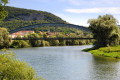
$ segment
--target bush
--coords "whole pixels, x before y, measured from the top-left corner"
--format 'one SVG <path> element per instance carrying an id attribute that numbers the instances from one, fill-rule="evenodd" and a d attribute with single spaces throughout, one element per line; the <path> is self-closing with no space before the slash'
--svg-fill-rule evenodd
<path id="1" fill-rule="evenodd" d="M 60 46 L 65 46 L 66 44 L 66 40 L 60 40 Z"/>
<path id="2" fill-rule="evenodd" d="M 29 43 L 30 43 L 32 47 L 40 47 L 41 45 L 41 40 L 38 40 L 36 39 L 41 37 L 36 33 L 30 33 L 32 34 L 28 34 L 26 37 L 26 38 L 30 38 Z"/>
<path id="3" fill-rule="evenodd" d="M 49 41 L 51 46 L 59 46 L 59 40 L 51 40 Z"/>
<path id="4" fill-rule="evenodd" d="M 9 47 L 14 48 L 25 48 L 30 46 L 26 41 L 22 40 L 14 40 L 11 44 L 11 46 Z"/>
<path id="5" fill-rule="evenodd" d="M 50 46 L 50 43 L 47 41 L 42 40 L 41 42 L 41 46 Z"/>
<path id="6" fill-rule="evenodd" d="M 34 74 L 36 74 L 32 67 L 31 67 L 28 65 L 26 65 L 28 64 L 22 61 L 17 60 L 19 59 L 14 59 L 16 58 L 12 55 L 14 54 L 1 54 L 0 57 L 0 80 L 44 80 L 41 78 L 41 79 L 37 76 Z"/>
<path id="7" fill-rule="evenodd" d="M 79 43 L 79 45 L 86 45 L 86 41 L 84 40 L 80 40 Z"/>
<path id="8" fill-rule="evenodd" d="M 73 40 L 66 40 L 66 45 L 73 45 Z"/>
<path id="9" fill-rule="evenodd" d="M 79 45 L 79 41 L 78 40 L 74 40 L 73 43 L 75 45 Z"/>
<path id="10" fill-rule="evenodd" d="M 50 46 L 50 43 L 48 41 L 44 41 L 45 46 Z"/>

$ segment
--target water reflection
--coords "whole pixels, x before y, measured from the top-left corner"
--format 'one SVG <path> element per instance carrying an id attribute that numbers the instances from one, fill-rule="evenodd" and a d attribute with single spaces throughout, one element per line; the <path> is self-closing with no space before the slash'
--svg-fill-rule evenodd
<path id="1" fill-rule="evenodd" d="M 101 80 L 120 80 L 120 75 L 119 77 L 120 74 L 120 70 L 119 72 L 120 68 L 120 66 L 119 68 L 120 64 L 119 60 L 120 61 L 119 59 L 116 59 L 112 58 L 114 59 L 103 57 L 97 56 L 93 56 L 93 61 L 91 65 L 91 71 L 92 75 L 91 75 L 94 79 Z"/>

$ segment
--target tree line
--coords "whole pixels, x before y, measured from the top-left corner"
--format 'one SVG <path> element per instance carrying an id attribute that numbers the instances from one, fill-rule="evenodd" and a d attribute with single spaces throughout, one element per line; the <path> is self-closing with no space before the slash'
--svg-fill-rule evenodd
<path id="1" fill-rule="evenodd" d="M 70 28 L 68 28 L 68 31 L 67 30 L 67 28 L 63 27 L 65 28 L 64 30 L 66 31 L 62 32 L 54 32 L 54 34 L 52 35 L 47 35 L 48 32 L 39 33 L 39 30 L 36 29 L 35 32 L 37 33 L 31 33 L 24 35 L 23 39 L 26 38 L 24 39 L 29 39 L 31 40 L 17 40 L 11 41 L 11 37 L 9 35 L 9 31 L 8 33 L 7 29 L 3 28 L 0 28 L 1 32 L 0 33 L 0 43 L 1 41 L 0 46 L 1 50 L 3 48 L 11 48 L 9 47 L 14 48 L 18 48 L 31 47 L 35 47 L 50 46 L 63 46 L 68 45 L 66 46 L 71 45 L 84 45 L 93 43 L 93 40 L 47 40 L 49 41 L 41 40 L 34 40 L 32 39 L 43 38 L 48 38 L 46 37 L 53 38 L 70 38 L 68 37 L 75 38 L 81 38 L 79 37 L 85 38 L 92 37 L 92 34 L 87 32 L 85 32 L 81 30 L 76 30 L 75 28 L 76 33 L 75 31 L 74 33 L 68 32 L 69 30 Z M 20 39 L 21 37 L 22 36 L 17 36 L 16 39 Z M 73 29 L 71 28 L 73 30 L 75 29 Z M 60 28 L 61 30 L 61 27 Z"/>
<path id="2" fill-rule="evenodd" d="M 29 46 L 34 47 L 50 46 L 63 46 L 78 45 L 83 45 L 92 44 L 94 40 L 37 40 L 37 38 L 47 38 L 47 37 L 46 33 L 42 34 L 38 33 L 32 33 L 27 35 L 26 35 L 21 39 L 30 39 L 28 40 L 15 40 L 11 43 L 10 47 L 14 48 L 18 48 L 31 47 Z M 56 34 L 54 35 L 49 36 L 49 38 L 57 38 L 55 37 L 60 38 L 66 38 L 64 37 L 68 38 L 66 37 L 70 38 L 68 37 L 75 37 L 73 38 L 78 37 L 79 37 L 83 36 L 82 33 L 82 31 L 80 35 L 80 33 L 76 35 L 76 33 L 70 33 L 69 36 L 64 33 L 57 33 L 57 36 Z M 89 34 L 85 36 L 84 37 L 84 38 L 87 37 L 91 37 L 93 36 Z M 16 39 L 20 39 L 22 37 L 18 36 L 17 35 Z"/>

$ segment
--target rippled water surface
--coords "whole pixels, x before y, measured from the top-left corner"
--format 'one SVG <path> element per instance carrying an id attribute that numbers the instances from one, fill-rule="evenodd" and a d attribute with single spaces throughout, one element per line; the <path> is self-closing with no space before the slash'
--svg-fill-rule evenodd
<path id="1" fill-rule="evenodd" d="M 22 59 L 30 64 L 37 72 L 39 76 L 41 76 L 47 80 L 120 80 L 120 61 L 116 59 L 105 58 L 101 57 L 94 56 L 89 53 L 80 51 L 83 50 L 81 49 L 92 47 L 91 45 L 87 46 L 73 46 L 55 47 L 45 47 L 33 48 L 15 49 L 10 49 L 13 51 L 20 57 L 17 58 Z"/>

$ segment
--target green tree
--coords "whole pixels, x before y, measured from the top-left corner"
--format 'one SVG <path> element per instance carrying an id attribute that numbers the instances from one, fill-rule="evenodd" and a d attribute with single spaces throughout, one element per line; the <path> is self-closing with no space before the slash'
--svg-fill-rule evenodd
<path id="1" fill-rule="evenodd" d="M 44 80 L 42 79 L 37 76 L 36 75 L 36 74 L 32 67 L 31 67 L 24 62 L 19 60 L 15 58 L 13 54 L 9 53 L 11 54 L 1 54 L 0 57 L 0 80 Z"/>
<path id="2" fill-rule="evenodd" d="M 12 48 L 25 48 L 30 46 L 26 41 L 22 40 L 14 40 L 10 46 Z"/>
<path id="3" fill-rule="evenodd" d="M 8 48 L 9 46 L 10 41 L 9 32 L 8 33 L 7 29 L 3 28 L 0 28 L 0 49 L 4 48 Z"/>
<path id="4" fill-rule="evenodd" d="M 89 29 L 92 31 L 93 35 L 93 37 L 94 37 L 96 41 L 95 40 L 94 44 L 96 48 L 108 46 L 107 45 L 113 46 L 114 45 L 118 45 L 119 44 L 119 40 L 120 32 L 119 27 L 117 25 L 117 20 L 111 15 L 105 15 L 103 16 L 99 16 L 98 19 L 91 19 L 87 22 L 91 25 L 89 25 Z"/>
<path id="5" fill-rule="evenodd" d="M 75 45 L 79 45 L 79 40 L 74 40 L 73 43 Z"/>
<path id="6" fill-rule="evenodd" d="M 65 46 L 66 44 L 66 40 L 59 40 L 60 47 L 61 46 Z"/>
<path id="7" fill-rule="evenodd" d="M 6 5 L 8 2 L 8 0 L 0 0 L 0 21 L 4 19 L 5 19 L 8 14 L 7 11 L 5 11 L 2 5 Z"/>
<path id="8" fill-rule="evenodd" d="M 10 2 L 7 1 L 9 0 L 0 0 L 1 4 L 5 5 Z"/>
<path id="9" fill-rule="evenodd" d="M 41 37 L 37 33 L 31 33 L 31 34 L 28 34 L 28 37 L 30 40 L 29 40 L 29 43 L 31 44 L 32 47 L 38 47 L 41 46 L 41 40 L 37 40 L 39 38 Z M 36 40 L 35 40 L 36 39 Z"/>
<path id="10" fill-rule="evenodd" d="M 41 43 L 41 46 L 50 46 L 50 43 L 48 41 L 44 41 L 44 39 Z"/>
<path id="11" fill-rule="evenodd" d="M 66 40 L 66 45 L 73 45 L 73 40 Z"/>
<path id="12" fill-rule="evenodd" d="M 51 46 L 59 46 L 59 40 L 51 40 L 49 41 Z"/>

